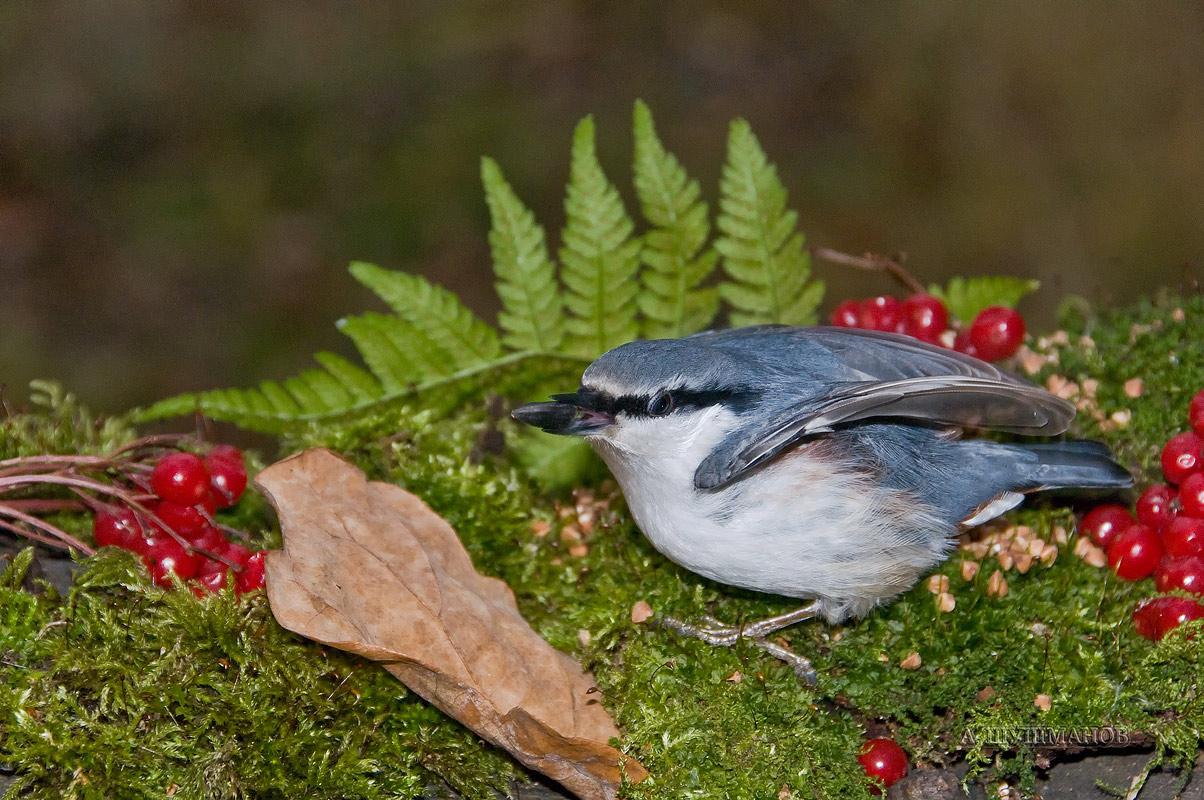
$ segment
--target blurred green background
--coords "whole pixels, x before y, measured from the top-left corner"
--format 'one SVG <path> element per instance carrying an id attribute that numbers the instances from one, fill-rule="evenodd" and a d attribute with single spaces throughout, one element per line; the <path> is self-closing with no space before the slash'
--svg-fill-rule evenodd
<path id="1" fill-rule="evenodd" d="M 106 0 L 102 3 L 25 2 L 0 4 L 0 375 L 9 402 L 23 403 L 30 377 L 59 377 L 95 408 L 114 411 L 179 392 L 288 376 L 321 347 L 351 354 L 332 322 L 380 303 L 344 272 L 353 258 L 420 273 L 453 289 L 487 319 L 494 314 L 478 156 L 493 155 L 557 243 L 572 126 L 588 112 L 597 115 L 602 163 L 630 201 L 630 113 L 636 96 L 651 104 L 662 137 L 714 199 L 729 119 L 747 117 L 780 171 L 810 242 L 856 252 L 907 252 L 912 269 L 927 282 L 958 274 L 1006 273 L 1040 278 L 1045 289 L 1022 307 L 1035 326 L 1050 326 L 1061 297 L 1071 292 L 1101 303 L 1125 300 L 1164 284 L 1197 290 L 1204 241 L 1204 4 L 1176 2 L 976 3 L 433 2 L 329 4 Z M 830 284 L 825 311 L 844 297 L 898 291 L 890 281 L 820 264 L 816 269 Z"/>

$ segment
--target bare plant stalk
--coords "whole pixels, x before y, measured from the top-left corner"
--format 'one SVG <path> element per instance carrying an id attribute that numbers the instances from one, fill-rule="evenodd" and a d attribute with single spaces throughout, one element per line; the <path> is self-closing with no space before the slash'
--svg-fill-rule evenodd
<path id="1" fill-rule="evenodd" d="M 867 271 L 885 272 L 914 294 L 925 294 L 927 290 L 900 262 L 905 258 L 901 255 L 898 260 L 872 253 L 856 256 L 825 247 L 810 247 L 810 251 L 815 257 L 831 262 Z"/>

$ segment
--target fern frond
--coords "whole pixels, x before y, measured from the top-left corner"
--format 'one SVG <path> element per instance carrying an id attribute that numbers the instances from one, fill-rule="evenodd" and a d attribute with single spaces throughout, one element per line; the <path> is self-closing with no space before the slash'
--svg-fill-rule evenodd
<path id="1" fill-rule="evenodd" d="M 319 350 L 314 357 L 351 396 L 354 402 L 370 401 L 381 396 L 384 390 L 380 382 L 374 376 L 348 360 L 334 353 Z"/>
<path id="2" fill-rule="evenodd" d="M 319 370 L 310 370 L 281 383 L 266 381 L 256 388 L 213 390 L 170 398 L 131 413 L 131 421 L 139 422 L 197 413 L 219 421 L 230 422 L 249 430 L 278 435 L 303 430 L 307 425 L 336 423 L 369 416 L 386 416 L 403 405 L 414 405 L 444 413 L 482 396 L 489 390 L 507 397 L 528 398 L 576 380 L 588 362 L 582 359 L 544 354 L 518 353 L 456 372 L 398 386 L 373 396 L 366 394 L 362 378 L 372 378 L 361 370 L 358 389 L 354 382 L 341 381 L 338 372 L 330 370 L 326 373 L 349 393 L 358 393 L 352 402 L 332 401 L 322 394 L 326 378 L 315 378 Z"/>
<path id="3" fill-rule="evenodd" d="M 574 355 L 592 357 L 637 337 L 636 302 L 638 287 L 635 277 L 639 267 L 640 242 L 632 237 L 633 225 L 615 188 L 607 179 L 597 158 L 595 146 L 595 130 L 592 117 L 587 117 L 577 125 L 573 140 L 570 175 L 565 204 L 567 219 L 560 256 L 562 267 L 561 276 L 567 290 L 565 302 L 572 316 L 565 322 L 567 334 L 564 350 Z"/>
<path id="4" fill-rule="evenodd" d="M 490 158 L 482 158 L 481 174 L 491 218 L 489 238 L 498 294 L 503 306 L 497 318 L 503 331 L 502 342 L 512 350 L 550 353 L 558 350 L 564 338 L 563 303 L 556 280 L 555 267 L 549 255 L 544 229 L 535 220 L 533 213 L 524 206 L 505 179 L 498 164 Z"/>
<path id="5" fill-rule="evenodd" d="M 446 360 L 442 372 L 450 372 L 489 362 L 502 355 L 496 332 L 467 309 L 452 292 L 432 284 L 419 276 L 384 269 L 366 262 L 353 262 L 349 270 L 355 278 L 377 294 L 393 309 L 400 319 L 419 332 L 441 352 L 441 358 Z"/>
<path id="6" fill-rule="evenodd" d="M 823 283 L 817 280 L 809 283 L 809 256 L 803 247 L 803 234 L 796 230 L 797 213 L 786 208 L 787 193 L 747 122 L 737 119 L 730 127 L 726 160 L 721 179 L 720 214 L 716 223 L 722 234 L 714 245 L 723 258 L 723 269 L 731 279 L 720 284 L 719 295 L 734 307 L 730 316 L 733 327 L 763 323 L 812 324 L 816 321 L 816 309 L 823 295 Z"/>
<path id="7" fill-rule="evenodd" d="M 639 297 L 639 307 L 644 317 L 642 325 L 644 338 L 681 337 L 704 329 L 710 324 L 718 310 L 719 297 L 715 288 L 698 288 L 714 269 L 718 255 L 711 247 L 704 250 L 710 233 L 709 210 L 701 195 L 698 181 L 690 179 L 674 155 L 666 150 L 656 133 L 651 112 L 643 101 L 637 101 L 634 110 L 634 183 L 644 216 L 654 227 L 644 234 L 641 258 L 645 268 L 642 273 L 643 290 Z"/>
<path id="8" fill-rule="evenodd" d="M 426 377 L 446 374 L 452 371 L 442 353 L 420 329 L 397 317 L 370 312 L 364 314 L 339 320 L 335 326 L 353 341 L 372 373 L 380 382 L 385 393 L 395 393 Z"/>

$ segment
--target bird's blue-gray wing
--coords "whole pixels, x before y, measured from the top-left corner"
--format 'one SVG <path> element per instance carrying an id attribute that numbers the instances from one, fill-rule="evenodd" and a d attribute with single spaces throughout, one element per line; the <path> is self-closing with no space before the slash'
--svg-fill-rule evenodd
<path id="1" fill-rule="evenodd" d="M 1057 435 L 1066 429 L 1075 413 L 1072 404 L 983 362 L 903 336 L 832 328 L 767 328 L 760 332 L 762 354 L 769 345 L 782 372 L 781 379 L 765 396 L 753 424 L 744 425 L 731 434 L 698 468 L 694 481 L 700 490 L 722 487 L 802 441 L 861 421 L 890 419 L 913 420 L 927 424 L 1003 431 L 1031 435 Z M 715 340 L 717 348 L 742 348 L 756 346 L 756 334 Z M 799 371 L 797 391 L 792 391 L 792 370 Z M 765 338 L 788 337 L 771 345 Z"/>

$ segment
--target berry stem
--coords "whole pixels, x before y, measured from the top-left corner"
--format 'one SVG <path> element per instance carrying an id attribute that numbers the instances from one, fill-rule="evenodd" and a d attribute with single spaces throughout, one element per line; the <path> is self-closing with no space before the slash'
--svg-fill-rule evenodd
<path id="1" fill-rule="evenodd" d="M 54 525 L 38 518 L 7 506 L 0 503 L 0 514 L 10 517 L 49 534 L 48 539 L 40 534 L 0 520 L 0 526 L 19 534 L 46 544 L 59 547 L 63 549 L 77 549 L 85 555 L 92 555 L 96 550 Z"/>
<path id="2" fill-rule="evenodd" d="M 38 513 L 61 511 L 80 511 L 91 507 L 78 500 L 60 499 L 14 499 L 3 502 L 3 506 L 13 509 Z"/>
<path id="3" fill-rule="evenodd" d="M 868 271 L 885 272 L 914 294 L 925 294 L 928 290 L 907 270 L 901 265 L 902 255 L 898 260 L 872 253 L 856 256 L 829 248 L 814 246 L 809 248 L 812 255 L 823 260 Z"/>

